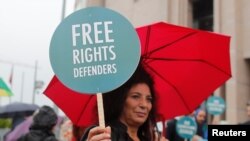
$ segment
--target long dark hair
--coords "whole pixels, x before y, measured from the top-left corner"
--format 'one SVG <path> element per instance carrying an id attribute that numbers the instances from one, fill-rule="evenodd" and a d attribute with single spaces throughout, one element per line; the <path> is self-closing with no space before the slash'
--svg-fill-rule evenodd
<path id="1" fill-rule="evenodd" d="M 107 93 L 103 94 L 104 109 L 105 119 L 106 124 L 110 123 L 114 121 L 118 120 L 123 110 L 123 109 L 127 95 L 129 91 L 135 84 L 144 83 L 148 85 L 151 92 L 152 100 L 152 108 L 147 119 L 144 124 L 140 127 L 139 126 L 138 135 L 140 136 L 144 139 L 148 141 L 154 139 L 154 136 L 152 131 L 155 126 L 155 99 L 154 82 L 152 78 L 148 72 L 144 69 L 141 63 L 140 62 L 136 70 L 133 75 L 132 75 L 128 81 L 118 88 L 114 90 Z"/>

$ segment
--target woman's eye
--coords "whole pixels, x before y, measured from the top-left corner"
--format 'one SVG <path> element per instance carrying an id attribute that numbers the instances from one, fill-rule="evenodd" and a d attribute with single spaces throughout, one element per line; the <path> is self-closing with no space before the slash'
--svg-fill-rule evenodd
<path id="1" fill-rule="evenodd" d="M 154 100 L 150 97 L 146 99 L 148 100 L 146 101 L 152 102 Z"/>
<path id="2" fill-rule="evenodd" d="M 140 97 L 137 95 L 132 95 L 132 98 L 137 99 Z"/>

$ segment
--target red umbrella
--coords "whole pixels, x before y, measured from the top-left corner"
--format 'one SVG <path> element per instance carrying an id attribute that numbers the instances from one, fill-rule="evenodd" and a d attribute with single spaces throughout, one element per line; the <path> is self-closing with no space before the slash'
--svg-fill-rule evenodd
<path id="1" fill-rule="evenodd" d="M 93 123 L 97 123 L 98 119 L 97 110 L 97 103 L 96 96 L 94 95 L 89 95 L 83 94 L 73 91 L 65 86 L 60 82 L 56 76 L 54 76 L 51 81 L 49 85 L 46 89 L 44 93 L 61 109 L 62 109 L 65 114 L 69 117 L 74 124 L 84 127 L 87 127 L 93 124 Z"/>
<path id="2" fill-rule="evenodd" d="M 137 32 L 140 37 L 143 61 L 145 67 L 153 76 L 155 80 L 155 87 L 159 95 L 158 108 L 158 113 L 162 119 L 168 119 L 176 116 L 190 113 L 200 105 L 208 96 L 212 94 L 214 90 L 220 86 L 231 77 L 230 60 L 229 51 L 230 37 L 213 33 L 169 24 L 161 22 L 138 28 L 137 27 Z"/>
<path id="3" fill-rule="evenodd" d="M 137 32 L 140 37 L 143 62 L 145 68 L 152 74 L 155 81 L 155 86 L 157 93 L 157 97 L 158 103 L 157 108 L 158 120 L 164 120 L 172 118 L 176 116 L 190 113 L 195 109 L 217 88 L 228 80 L 231 76 L 229 48 L 230 37 L 209 32 L 192 29 L 190 28 L 173 25 L 161 22 L 137 28 Z M 85 107 L 87 103 L 85 98 L 89 99 L 90 95 L 81 95 L 66 88 L 61 87 L 65 87 L 61 82 L 54 77 L 48 88 L 46 89 L 45 94 L 51 98 L 73 121 L 78 121 L 74 123 L 84 122 L 90 113 L 83 114 L 81 107 Z M 75 111 L 70 111 L 71 108 Z"/>

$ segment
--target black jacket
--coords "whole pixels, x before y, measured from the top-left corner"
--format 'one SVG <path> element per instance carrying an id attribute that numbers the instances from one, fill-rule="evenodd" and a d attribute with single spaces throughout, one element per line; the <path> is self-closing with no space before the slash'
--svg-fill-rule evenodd
<path id="1" fill-rule="evenodd" d="M 32 124 L 30 128 L 28 133 L 20 137 L 17 141 L 58 141 L 55 137 L 54 133 L 50 130 L 52 129 L 51 127 L 39 126 L 35 124 Z"/>
<path id="2" fill-rule="evenodd" d="M 108 125 L 111 127 L 111 140 L 114 141 L 133 141 L 127 133 L 127 127 L 125 125 L 118 121 L 116 121 Z M 81 140 L 82 141 L 86 141 L 88 136 L 88 134 L 91 128 L 92 130 L 92 128 L 96 126 L 92 126 L 86 130 Z M 140 140 L 143 141 L 148 141 L 146 140 L 142 137 L 139 136 Z"/>
<path id="3" fill-rule="evenodd" d="M 29 132 L 29 133 L 26 134 L 19 138 L 17 141 L 58 141 L 55 137 L 53 133 L 52 132 L 47 130 L 33 129 L 31 128 Z"/>

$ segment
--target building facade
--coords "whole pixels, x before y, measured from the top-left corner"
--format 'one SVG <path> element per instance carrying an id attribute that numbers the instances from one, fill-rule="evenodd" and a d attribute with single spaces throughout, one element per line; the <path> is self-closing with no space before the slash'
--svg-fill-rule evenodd
<path id="1" fill-rule="evenodd" d="M 250 5 L 250 0 L 146 0 L 93 0 L 76 0 L 76 10 L 86 7 L 95 6 L 107 7 L 119 12 L 124 16 L 136 27 L 160 21 L 164 21 L 170 23 L 178 25 L 214 31 L 215 32 L 231 36 L 230 49 L 231 64 L 232 74 L 232 78 L 214 92 L 214 95 L 219 95 L 225 98 L 226 104 L 226 109 L 225 114 L 218 117 L 222 120 L 226 120 L 228 123 L 235 124 L 245 121 L 247 118 L 245 109 L 246 103 L 250 98 L 250 40 L 248 39 L 250 36 L 250 22 L 249 17 L 250 9 L 248 8 Z"/>

